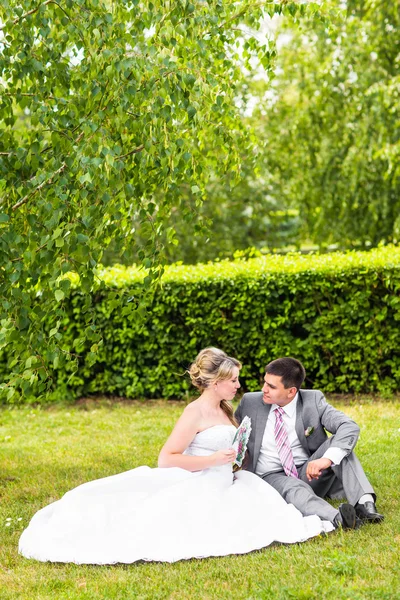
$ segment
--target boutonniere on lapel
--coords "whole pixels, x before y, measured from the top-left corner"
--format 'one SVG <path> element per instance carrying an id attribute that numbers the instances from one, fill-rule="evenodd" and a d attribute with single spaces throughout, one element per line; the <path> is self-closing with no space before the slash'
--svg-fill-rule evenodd
<path id="1" fill-rule="evenodd" d="M 309 437 L 314 431 L 314 427 L 311 426 L 307 427 L 307 428 L 304 433 L 305 433 L 305 437 Z"/>

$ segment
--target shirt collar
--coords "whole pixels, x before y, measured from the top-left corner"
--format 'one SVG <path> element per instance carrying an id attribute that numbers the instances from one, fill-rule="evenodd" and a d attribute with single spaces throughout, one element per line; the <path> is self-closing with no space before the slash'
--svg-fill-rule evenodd
<path id="1" fill-rule="evenodd" d="M 295 415 L 298 397 L 298 393 L 297 392 L 295 396 L 293 399 L 290 403 L 283 407 L 282 408 L 287 415 L 291 418 Z M 271 407 L 274 412 L 278 407 L 279 406 L 275 404 Z"/>

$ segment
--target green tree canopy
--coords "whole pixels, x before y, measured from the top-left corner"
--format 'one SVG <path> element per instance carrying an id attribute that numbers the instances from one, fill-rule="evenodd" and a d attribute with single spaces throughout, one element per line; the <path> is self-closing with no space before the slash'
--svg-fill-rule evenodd
<path id="1" fill-rule="evenodd" d="M 349 0 L 343 4 L 345 11 L 335 13 L 328 23 L 303 18 L 301 28 L 291 26 L 289 19 L 282 19 L 278 36 L 281 41 L 277 59 L 276 77 L 272 83 L 250 83 L 252 92 L 259 102 L 252 116 L 259 138 L 265 140 L 264 171 L 271 176 L 272 197 L 279 198 L 284 206 L 298 208 L 301 224 L 300 239 L 309 239 L 323 247 L 334 244 L 342 248 L 358 246 L 368 247 L 400 240 L 400 135 L 399 131 L 400 97 L 400 15 L 398 3 L 381 0 Z M 337 6 L 337 2 L 324 2 L 326 8 Z"/>
<path id="2" fill-rule="evenodd" d="M 227 172 L 232 182 L 239 180 L 242 155 L 251 156 L 255 143 L 239 116 L 237 97 L 245 68 L 251 69 L 254 57 L 268 70 L 271 58 L 267 40 L 253 34 L 264 15 L 287 12 L 304 14 L 307 7 L 293 3 L 208 0 L 187 1 L 89 0 L 3 1 L 0 10 L 0 273 L 1 322 L 0 346 L 9 358 L 9 377 L 1 386 L 10 399 L 16 387 L 28 394 L 33 387 L 42 394 L 49 384 L 49 365 L 59 366 L 73 357 L 59 343 L 64 312 L 63 303 L 70 291 L 69 272 L 79 275 L 87 321 L 86 338 L 92 341 L 94 353 L 102 338 L 92 317 L 90 292 L 97 287 L 96 268 L 111 240 L 118 252 L 133 246 L 146 272 L 144 289 L 157 278 L 163 258 L 163 242 L 173 243 L 176 237 L 173 225 L 165 227 L 172 210 L 178 211 L 181 219 L 189 222 L 193 235 L 198 227 L 193 209 L 201 203 L 209 177 L 224 177 Z M 124 314 L 128 320 L 140 314 L 140 298 L 127 298 Z M 181 189 L 189 189 L 195 201 L 188 203 Z M 140 225 L 140 237 L 131 224 L 137 220 Z"/>
<path id="3" fill-rule="evenodd" d="M 204 200 L 200 207 L 189 186 L 180 186 L 185 202 L 205 224 L 212 223 L 210 229 L 194 237 L 190 225 L 181 218 L 179 209 L 173 210 L 167 224 L 174 229 L 179 245 L 168 247 L 167 256 L 170 261 L 195 262 L 217 257 L 232 256 L 236 250 L 250 247 L 275 249 L 284 246 L 301 247 L 310 243 L 325 248 L 371 247 L 400 240 L 399 126 L 400 102 L 400 15 L 397 4 L 374 0 L 350 0 L 340 5 L 336 1 L 325 0 L 323 7 L 328 19 L 316 19 L 307 11 L 299 24 L 289 11 L 274 21 L 264 22 L 269 38 L 276 40 L 279 52 L 270 41 L 269 52 L 274 58 L 274 69 L 266 73 L 254 68 L 249 69 L 235 89 L 243 110 L 239 114 L 244 126 L 256 133 L 252 147 L 241 149 L 240 180 L 236 185 L 230 172 L 223 174 L 211 172 L 205 187 Z M 134 251 L 123 256 L 126 263 L 138 258 Z M 118 252 L 107 256 L 109 262 L 122 257 Z M 137 234 L 142 236 L 137 218 Z"/>

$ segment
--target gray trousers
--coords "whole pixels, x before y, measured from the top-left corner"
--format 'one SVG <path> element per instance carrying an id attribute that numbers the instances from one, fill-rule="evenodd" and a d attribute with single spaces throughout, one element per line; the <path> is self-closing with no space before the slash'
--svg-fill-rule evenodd
<path id="1" fill-rule="evenodd" d="M 329 447 L 334 445 L 334 435 L 318 448 L 316 452 L 301 466 L 297 467 L 299 479 L 286 475 L 284 471 L 266 473 L 261 477 L 279 492 L 286 502 L 293 504 L 304 516 L 316 514 L 322 519 L 333 522 L 339 511 L 326 501 L 323 497 L 336 498 L 346 498 L 354 507 L 363 494 L 372 494 L 375 500 L 376 495 L 364 472 L 360 462 L 353 451 L 341 461 L 340 465 L 333 466 L 323 471 L 319 479 L 315 479 L 309 482 L 306 476 L 306 469 L 309 462 L 321 458 Z"/>

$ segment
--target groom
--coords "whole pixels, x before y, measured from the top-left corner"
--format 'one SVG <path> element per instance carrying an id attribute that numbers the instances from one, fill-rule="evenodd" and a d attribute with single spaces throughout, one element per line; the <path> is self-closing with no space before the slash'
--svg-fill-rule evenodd
<path id="1" fill-rule="evenodd" d="M 248 463 L 246 469 L 258 475 L 277 490 L 287 502 L 293 504 L 305 516 L 315 514 L 324 520 L 331 521 L 335 527 L 354 528 L 359 521 L 379 523 L 385 517 L 378 513 L 375 504 L 376 496 L 357 457 L 353 451 L 359 435 L 359 426 L 343 413 L 329 405 L 319 390 L 299 390 L 305 378 L 305 369 L 299 361 L 285 356 L 267 364 L 262 392 L 245 393 L 235 414 L 238 423 L 247 415 L 252 421 L 252 430 L 248 445 Z M 324 497 L 337 498 L 345 496 L 349 502 L 339 506 L 339 511 L 326 501 Z M 325 431 L 333 434 L 329 439 Z"/>

